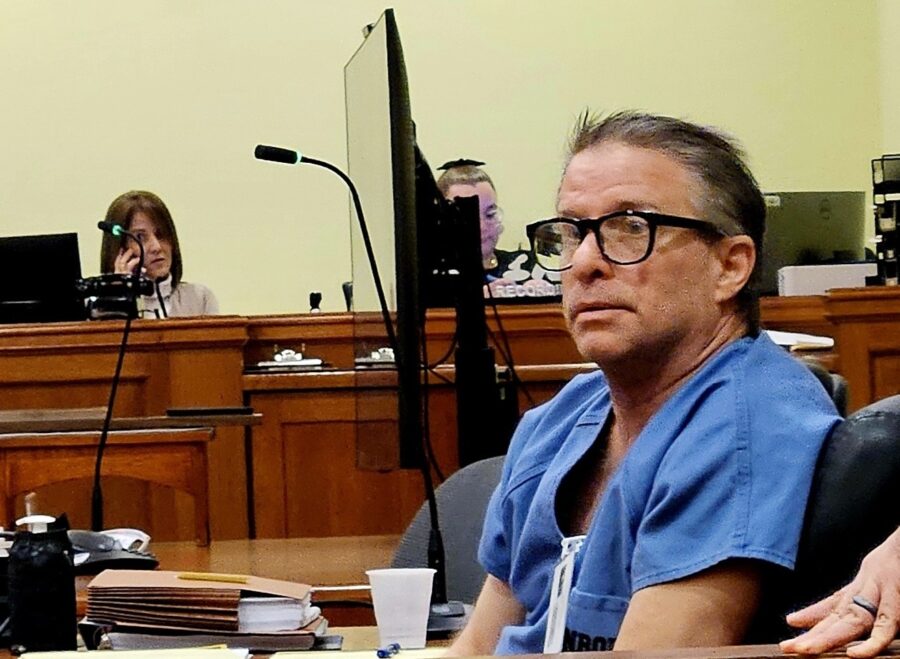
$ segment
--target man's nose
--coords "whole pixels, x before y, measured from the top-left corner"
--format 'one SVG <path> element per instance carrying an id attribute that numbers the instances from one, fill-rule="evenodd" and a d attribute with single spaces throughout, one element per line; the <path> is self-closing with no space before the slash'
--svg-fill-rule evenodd
<path id="1" fill-rule="evenodd" d="M 598 276 L 607 276 L 610 272 L 611 264 L 605 257 L 598 243 L 594 232 L 589 232 L 572 254 L 571 275 L 582 278 L 590 278 Z"/>

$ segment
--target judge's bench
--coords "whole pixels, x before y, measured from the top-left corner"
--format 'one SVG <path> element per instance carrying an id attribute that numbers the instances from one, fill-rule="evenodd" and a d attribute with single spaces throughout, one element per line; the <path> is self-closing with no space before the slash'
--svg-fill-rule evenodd
<path id="1" fill-rule="evenodd" d="M 292 316 L 225 316 L 133 322 L 115 409 L 115 417 L 155 417 L 174 407 L 251 407 L 263 417 L 257 426 L 217 426 L 205 446 L 208 504 L 199 505 L 189 492 L 127 475 L 127 459 L 103 480 L 107 527 L 122 525 L 147 529 L 155 540 L 189 540 L 197 537 L 198 515 L 207 515 L 211 539 L 384 535 L 401 533 L 424 499 L 421 474 L 399 468 L 392 417 L 396 414 L 391 377 L 361 379 L 354 365 L 361 320 L 349 314 L 308 314 Z M 821 296 L 762 299 L 762 320 L 765 328 L 827 335 L 835 338 L 835 350 L 817 354 L 825 365 L 848 379 L 850 411 L 900 391 L 900 288 L 878 287 L 866 289 L 838 289 Z M 123 327 L 122 321 L 0 326 L 0 410 L 29 410 L 105 407 Z M 594 368 L 580 358 L 567 332 L 559 305 L 503 306 L 497 311 L 519 378 L 518 406 L 522 411 L 549 398 L 575 374 Z M 34 454 L 58 456 L 58 480 L 38 488 L 40 509 L 51 514 L 67 511 L 73 526 L 89 526 L 90 480 L 67 474 L 65 443 L 42 446 L 41 437 L 0 436 L 0 477 L 10 480 L 14 449 L 20 473 L 32 441 Z M 428 379 L 430 432 L 435 462 L 445 477 L 458 468 L 452 358 Z M 451 310 L 432 310 L 426 321 L 428 352 L 434 361 L 449 351 L 454 339 L 454 316 Z M 329 367 L 319 370 L 251 370 L 279 349 L 303 347 L 306 354 L 323 359 Z M 123 433 L 118 441 L 133 448 L 135 470 L 149 469 L 138 442 Z M 490 336 L 500 342 L 498 318 L 489 310 Z M 24 508 L 20 492 L 11 507 L 18 514 Z"/>

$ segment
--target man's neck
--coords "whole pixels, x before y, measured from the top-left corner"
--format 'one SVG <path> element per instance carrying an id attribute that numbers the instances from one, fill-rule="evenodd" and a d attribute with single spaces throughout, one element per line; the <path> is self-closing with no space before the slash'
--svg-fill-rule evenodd
<path id="1" fill-rule="evenodd" d="M 612 365 L 601 365 L 610 387 L 614 419 L 610 439 L 613 445 L 630 446 L 650 419 L 659 409 L 680 387 L 703 367 L 707 361 L 722 349 L 745 335 L 747 327 L 741 318 L 731 316 L 723 319 L 719 327 L 705 339 L 693 338 L 667 351 L 665 355 L 654 354 L 653 358 Z"/>

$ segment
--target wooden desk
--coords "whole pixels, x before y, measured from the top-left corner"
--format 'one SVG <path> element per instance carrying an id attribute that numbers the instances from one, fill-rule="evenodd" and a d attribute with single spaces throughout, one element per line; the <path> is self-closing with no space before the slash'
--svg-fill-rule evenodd
<path id="1" fill-rule="evenodd" d="M 303 582 L 313 585 L 350 585 L 367 583 L 366 569 L 388 567 L 399 540 L 398 535 L 213 541 L 209 546 L 201 547 L 189 542 L 153 542 L 151 548 L 159 559 L 161 569 L 173 570 L 245 573 L 259 576 Z"/>
<path id="2" fill-rule="evenodd" d="M 798 655 L 786 655 L 781 652 L 778 645 L 763 645 L 725 646 L 701 648 L 687 648 L 633 651 L 615 651 L 614 655 L 601 652 L 593 652 L 585 653 L 585 659 L 595 658 L 596 659 L 614 657 L 618 659 L 773 659 L 779 657 L 791 656 L 795 657 Z M 894 641 L 880 657 L 895 657 L 900 655 L 900 642 Z M 842 657 L 846 659 L 846 655 L 842 650 L 817 655 L 821 657 Z M 571 657 L 570 654 L 556 656 L 561 657 Z"/>
<path id="3" fill-rule="evenodd" d="M 798 655 L 784 655 L 776 644 L 765 645 L 727 646 L 700 648 L 688 648 L 635 651 L 616 651 L 614 655 L 607 652 L 584 652 L 577 655 L 584 659 L 641 659 L 779 659 Z M 331 630 L 344 636 L 343 651 L 363 651 L 377 648 L 379 644 L 377 630 L 374 626 L 345 627 L 337 626 Z M 878 659 L 888 659 L 900 656 L 900 641 L 894 641 L 885 651 L 878 655 Z M 817 655 L 825 659 L 846 659 L 846 653 L 842 649 Z M 539 659 L 549 657 L 564 659 L 573 657 L 570 653 L 553 655 L 519 655 L 524 659 Z M 12 659 L 8 650 L 0 650 L 0 659 Z"/>

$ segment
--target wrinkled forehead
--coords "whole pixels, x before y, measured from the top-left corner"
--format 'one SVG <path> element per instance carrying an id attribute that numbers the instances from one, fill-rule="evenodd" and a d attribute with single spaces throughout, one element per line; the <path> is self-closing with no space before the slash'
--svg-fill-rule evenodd
<path id="1" fill-rule="evenodd" d="M 675 157 L 663 151 L 616 142 L 605 142 L 586 149 L 574 155 L 566 165 L 557 194 L 557 210 L 560 214 L 575 217 L 593 217 L 621 210 L 643 210 L 695 217 L 702 213 L 705 186 L 697 174 Z"/>

